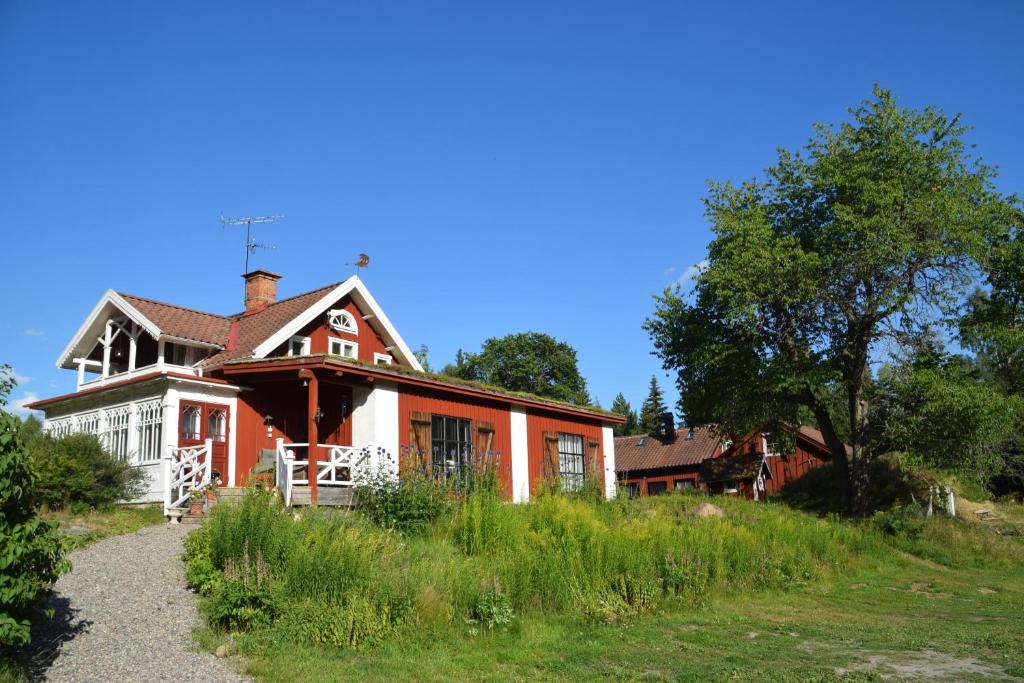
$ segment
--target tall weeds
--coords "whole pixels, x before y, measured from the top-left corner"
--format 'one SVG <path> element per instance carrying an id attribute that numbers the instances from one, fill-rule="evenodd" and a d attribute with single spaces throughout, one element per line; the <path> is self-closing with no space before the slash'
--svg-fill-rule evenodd
<path id="1" fill-rule="evenodd" d="M 454 498 L 444 513 L 425 528 L 406 533 L 378 525 L 358 514 L 308 509 L 293 517 L 267 493 L 253 492 L 236 508 L 217 507 L 204 529 L 188 542 L 189 581 L 207 595 L 207 615 L 232 615 L 237 607 L 251 629 L 269 629 L 299 642 L 361 647 L 410 628 L 421 634 L 447 628 L 505 627 L 515 614 L 554 613 L 573 615 L 580 619 L 613 622 L 656 607 L 697 600 L 714 591 L 785 589 L 820 579 L 867 556 L 883 557 L 892 552 L 890 542 L 873 526 L 811 516 L 776 505 L 720 498 L 725 517 L 700 518 L 691 513 L 702 497 L 679 495 L 605 503 L 591 497 L 542 496 L 526 506 L 504 503 L 496 487 L 480 485 L 460 498 Z M 264 604 L 268 617 L 263 621 L 246 610 Z M 262 577 L 240 587 L 239 575 Z"/>

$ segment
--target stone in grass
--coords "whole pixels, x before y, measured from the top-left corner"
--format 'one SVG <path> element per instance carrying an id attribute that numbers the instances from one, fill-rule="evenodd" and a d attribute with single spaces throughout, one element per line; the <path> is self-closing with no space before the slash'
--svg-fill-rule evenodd
<path id="1" fill-rule="evenodd" d="M 725 515 L 723 509 L 715 505 L 705 502 L 696 506 L 693 510 L 693 514 L 699 517 L 724 517 Z"/>

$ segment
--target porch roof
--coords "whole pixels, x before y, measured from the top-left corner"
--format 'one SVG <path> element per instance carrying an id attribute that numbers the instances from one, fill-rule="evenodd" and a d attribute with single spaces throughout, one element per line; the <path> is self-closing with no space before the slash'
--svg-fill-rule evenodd
<path id="1" fill-rule="evenodd" d="M 619 423 L 626 421 L 624 417 L 595 407 L 574 405 L 524 393 L 508 391 L 495 387 L 394 366 L 378 366 L 324 354 L 257 359 L 245 358 L 229 361 L 223 364 L 219 370 L 228 376 L 293 370 L 324 368 L 371 379 L 380 378 L 403 384 L 439 390 L 452 393 L 538 408 L 558 413 L 567 414 L 608 422 Z"/>
<path id="2" fill-rule="evenodd" d="M 39 410 L 49 406 L 71 400 L 87 397 L 92 395 L 146 382 L 163 379 L 220 386 L 231 389 L 240 390 L 240 388 L 232 385 L 228 380 L 166 371 L 154 371 L 107 384 L 39 400 L 25 405 L 26 409 Z"/>

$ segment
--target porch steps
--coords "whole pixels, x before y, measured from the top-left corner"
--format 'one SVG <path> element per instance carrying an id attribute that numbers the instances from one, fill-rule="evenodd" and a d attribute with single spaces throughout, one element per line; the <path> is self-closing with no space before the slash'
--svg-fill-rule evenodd
<path id="1" fill-rule="evenodd" d="M 355 507 L 354 491 L 350 488 L 319 486 L 317 505 L 335 507 Z M 292 491 L 292 497 L 291 502 L 292 506 L 307 506 L 311 504 L 310 490 L 308 486 L 295 486 Z"/>

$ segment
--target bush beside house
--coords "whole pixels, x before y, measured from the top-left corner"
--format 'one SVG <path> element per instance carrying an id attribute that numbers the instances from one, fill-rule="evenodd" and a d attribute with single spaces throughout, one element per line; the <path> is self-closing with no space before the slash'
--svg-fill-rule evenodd
<path id="1" fill-rule="evenodd" d="M 63 556 L 56 525 L 40 518 L 37 479 L 19 435 L 20 420 L 0 410 L 0 655 L 29 641 L 32 618 L 40 614 L 40 601 L 47 586 L 69 567 Z"/>
<path id="2" fill-rule="evenodd" d="M 140 495 L 145 476 L 142 470 L 110 454 L 95 435 L 80 433 L 56 438 L 46 435 L 40 435 L 33 439 L 29 447 L 32 465 L 38 475 L 37 494 L 40 500 L 52 509 L 101 508 L 122 500 L 129 500 Z"/>

